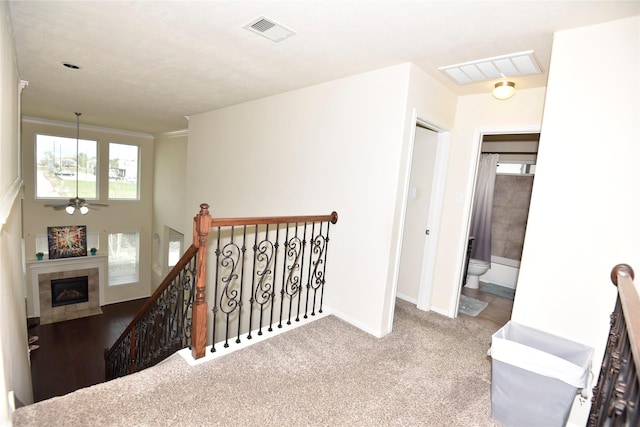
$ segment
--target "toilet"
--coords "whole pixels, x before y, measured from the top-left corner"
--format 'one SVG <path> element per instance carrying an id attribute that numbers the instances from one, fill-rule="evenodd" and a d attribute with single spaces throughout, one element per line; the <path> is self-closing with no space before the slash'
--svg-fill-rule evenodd
<path id="1" fill-rule="evenodd" d="M 473 289 L 479 289 L 479 277 L 484 274 L 489 270 L 491 266 L 489 262 L 484 261 L 471 258 L 469 261 L 467 281 L 466 282 L 466 287 Z"/>

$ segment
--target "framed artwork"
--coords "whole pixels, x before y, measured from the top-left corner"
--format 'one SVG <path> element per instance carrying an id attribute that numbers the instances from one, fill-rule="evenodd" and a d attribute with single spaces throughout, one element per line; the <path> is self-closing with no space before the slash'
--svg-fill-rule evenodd
<path id="1" fill-rule="evenodd" d="M 49 259 L 65 258 L 74 257 L 87 256 L 87 241 L 86 226 L 62 226 L 48 227 L 48 237 Z"/>

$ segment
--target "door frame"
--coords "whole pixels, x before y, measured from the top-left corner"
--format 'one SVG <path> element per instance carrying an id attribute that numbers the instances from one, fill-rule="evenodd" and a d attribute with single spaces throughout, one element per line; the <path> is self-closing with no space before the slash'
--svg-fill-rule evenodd
<path id="1" fill-rule="evenodd" d="M 403 190 L 402 211 L 399 245 L 401 249 L 404 238 L 404 230 L 410 180 L 410 176 L 415 144 L 415 130 L 417 126 L 425 127 L 437 133 L 436 148 L 432 186 L 429 202 L 427 227 L 430 231 L 429 236 L 425 236 L 417 306 L 420 310 L 427 311 L 431 310 L 431 295 L 433 288 L 434 269 L 436 260 L 440 225 L 444 200 L 446 177 L 448 165 L 449 146 L 452 134 L 427 120 L 423 119 L 414 111 L 409 153 L 405 167 L 405 185 Z M 399 267 L 396 271 L 394 296 L 397 290 Z M 399 265 L 401 254 L 400 249 L 398 259 Z M 390 320 L 392 323 L 393 315 Z"/>
<path id="2" fill-rule="evenodd" d="M 506 126 L 501 126 L 479 127 L 474 130 L 474 137 L 472 151 L 471 167 L 473 168 L 473 173 L 469 174 L 469 180 L 467 184 L 468 194 L 466 206 L 463 220 L 466 224 L 465 231 L 459 243 L 458 254 L 457 275 L 458 279 L 455 285 L 450 288 L 450 302 L 447 315 L 450 317 L 457 317 L 457 310 L 461 293 L 464 270 L 464 263 L 466 254 L 471 223 L 471 219 L 475 194 L 475 187 L 482 148 L 483 135 L 541 133 L 541 125 L 523 126 Z"/>
<path id="3" fill-rule="evenodd" d="M 440 227 L 445 192 L 446 176 L 448 165 L 450 134 L 422 121 L 418 118 L 415 125 L 422 125 L 427 127 L 438 133 L 436 144 L 436 152 L 434 164 L 433 178 L 429 206 L 427 228 L 429 231 L 429 236 L 425 235 L 423 253 L 423 259 L 420 280 L 417 308 L 426 311 L 431 311 L 431 297 L 433 289 L 433 283 L 436 261 Z"/>

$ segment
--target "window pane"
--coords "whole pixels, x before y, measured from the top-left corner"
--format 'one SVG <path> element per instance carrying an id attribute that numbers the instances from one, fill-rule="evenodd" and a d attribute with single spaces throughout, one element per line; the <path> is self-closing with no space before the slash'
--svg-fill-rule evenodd
<path id="1" fill-rule="evenodd" d="M 175 230 L 170 229 L 169 233 L 168 252 L 168 267 L 174 267 L 180 259 L 182 255 L 183 235 Z"/>
<path id="2" fill-rule="evenodd" d="M 514 175 L 535 175 L 535 164 L 528 163 L 522 162 L 498 162 L 497 169 L 497 174 Z"/>
<path id="3" fill-rule="evenodd" d="M 109 286 L 137 282 L 139 279 L 139 232 L 132 232 L 130 233 L 108 233 L 108 282 Z"/>
<path id="4" fill-rule="evenodd" d="M 87 140 L 37 134 L 36 139 L 36 198 L 71 198 L 76 196 L 76 183 L 79 197 L 89 199 L 95 199 L 97 195 L 96 167 L 97 163 L 97 140 Z M 78 176 L 76 181 L 76 171 Z"/>
<path id="5" fill-rule="evenodd" d="M 139 147 L 134 145 L 130 145 L 115 143 L 109 143 L 109 199 L 138 199 L 138 167 Z"/>

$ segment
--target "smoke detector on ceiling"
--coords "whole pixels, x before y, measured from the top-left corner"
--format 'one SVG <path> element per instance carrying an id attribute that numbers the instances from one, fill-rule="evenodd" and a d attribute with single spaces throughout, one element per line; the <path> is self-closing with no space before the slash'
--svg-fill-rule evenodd
<path id="1" fill-rule="evenodd" d="M 260 16 L 244 27 L 246 29 L 269 39 L 275 42 L 279 42 L 296 34 L 294 31 L 280 24 L 269 18 L 262 16 Z"/>

